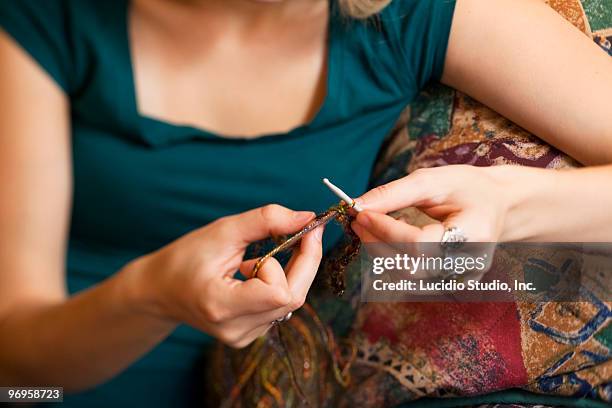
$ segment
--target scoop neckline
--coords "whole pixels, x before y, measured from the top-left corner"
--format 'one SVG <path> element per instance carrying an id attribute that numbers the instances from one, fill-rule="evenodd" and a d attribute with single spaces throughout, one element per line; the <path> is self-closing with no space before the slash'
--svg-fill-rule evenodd
<path id="1" fill-rule="evenodd" d="M 130 30 L 130 21 L 132 1 L 126 0 L 123 8 L 122 41 L 124 45 L 123 50 L 127 63 L 127 90 L 131 108 L 136 119 L 134 124 L 136 130 L 145 137 L 144 127 L 149 135 L 157 127 L 161 133 L 159 136 L 163 142 L 174 138 L 173 134 L 182 134 L 219 141 L 232 142 L 254 143 L 264 141 L 279 140 L 301 136 L 310 129 L 324 122 L 331 106 L 334 102 L 340 85 L 339 80 L 342 60 L 339 51 L 341 39 L 341 31 L 336 16 L 335 0 L 329 0 L 329 14 L 327 26 L 326 91 L 323 101 L 317 112 L 308 122 L 293 128 L 285 132 L 267 133 L 255 136 L 226 136 L 195 125 L 184 124 L 168 121 L 143 114 L 139 109 Z"/>

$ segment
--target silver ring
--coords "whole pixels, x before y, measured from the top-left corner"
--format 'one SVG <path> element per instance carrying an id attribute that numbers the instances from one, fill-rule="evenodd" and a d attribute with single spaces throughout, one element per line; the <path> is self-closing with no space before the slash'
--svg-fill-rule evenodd
<path id="1" fill-rule="evenodd" d="M 460 249 L 467 240 L 467 238 L 461 228 L 455 226 L 451 226 L 446 228 L 442 237 L 440 244 L 443 250 L 445 259 L 451 255 L 448 254 L 456 250 Z M 443 269 L 439 277 L 443 279 L 457 279 L 460 275 L 453 270 L 449 270 Z"/>
<path id="2" fill-rule="evenodd" d="M 287 321 L 292 317 L 292 313 L 291 311 L 284 316 L 280 318 L 273 321 L 272 323 L 275 324 L 282 323 Z"/>
<path id="3" fill-rule="evenodd" d="M 467 240 L 467 238 L 461 228 L 453 226 L 446 228 L 442 237 L 440 244 L 443 249 L 460 249 Z"/>

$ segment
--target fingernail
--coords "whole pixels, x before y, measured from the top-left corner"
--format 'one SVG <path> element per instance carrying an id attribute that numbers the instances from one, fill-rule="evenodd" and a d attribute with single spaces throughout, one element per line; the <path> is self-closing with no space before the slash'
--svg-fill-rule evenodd
<path id="1" fill-rule="evenodd" d="M 313 212 L 307 211 L 298 211 L 293 214 L 295 220 L 297 221 L 301 221 L 305 222 L 311 219 L 315 215 Z"/>
<path id="2" fill-rule="evenodd" d="M 322 238 L 324 230 L 324 227 L 322 226 L 317 228 L 313 231 L 315 237 L 318 242 L 322 242 Z"/>
<path id="3" fill-rule="evenodd" d="M 363 212 L 359 214 L 356 219 L 357 223 L 366 228 L 368 228 L 371 224 L 371 220 L 368 214 Z"/>

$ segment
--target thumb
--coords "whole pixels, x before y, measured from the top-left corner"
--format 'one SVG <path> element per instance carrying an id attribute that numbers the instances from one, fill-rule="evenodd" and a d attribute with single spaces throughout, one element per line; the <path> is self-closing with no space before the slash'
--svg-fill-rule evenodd
<path id="1" fill-rule="evenodd" d="M 279 205 L 272 204 L 235 215 L 223 218 L 216 222 L 217 235 L 220 242 L 234 242 L 242 247 L 254 242 L 276 235 L 283 235 L 292 233 L 300 229 L 310 221 L 315 218 L 315 213 L 306 211 L 294 211 Z"/>

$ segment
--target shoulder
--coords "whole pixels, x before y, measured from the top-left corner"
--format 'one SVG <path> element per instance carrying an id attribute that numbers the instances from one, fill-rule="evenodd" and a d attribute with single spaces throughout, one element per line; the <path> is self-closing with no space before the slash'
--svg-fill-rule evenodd
<path id="1" fill-rule="evenodd" d="M 354 50 L 359 50 L 370 62 L 378 67 L 382 64 L 387 75 L 393 75 L 409 95 L 413 96 L 431 80 L 439 80 L 442 76 L 455 7 L 456 0 L 394 0 L 377 15 L 365 21 L 351 21 L 347 24 L 350 28 L 349 42 Z"/>
<path id="2" fill-rule="evenodd" d="M 386 29 L 396 34 L 396 39 L 402 42 L 402 47 L 413 46 L 425 46 L 432 41 L 436 41 L 440 38 L 446 40 L 450 32 L 450 28 L 454 14 L 456 0 L 394 0 L 379 14 L 380 25 Z"/>
<path id="3" fill-rule="evenodd" d="M 82 64 L 88 37 L 95 35 L 97 28 L 109 22 L 105 17 L 109 12 L 119 10 L 118 4 L 126 4 L 126 0 L 107 0 L 103 1 L 89 0 L 24 0 L 8 1 L 0 1 L 0 28 L 4 31 L 40 65 L 65 92 L 69 93 L 77 87 L 76 83 L 79 76 L 78 69 Z"/>
<path id="4" fill-rule="evenodd" d="M 396 38 L 399 43 L 398 47 L 403 51 L 403 57 L 406 64 L 406 69 L 411 72 L 413 80 L 420 90 L 430 81 L 439 81 L 443 74 L 451 28 L 455 10 L 456 0 L 394 0 L 381 16 L 383 23 L 396 33 Z"/>

